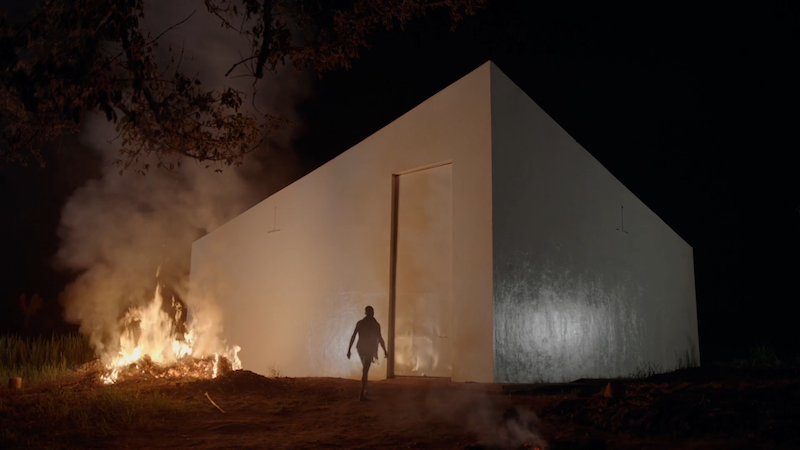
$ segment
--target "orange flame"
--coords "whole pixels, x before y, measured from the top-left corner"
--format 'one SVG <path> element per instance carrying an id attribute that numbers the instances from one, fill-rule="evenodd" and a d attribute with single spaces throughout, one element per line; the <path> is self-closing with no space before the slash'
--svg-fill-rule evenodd
<path id="1" fill-rule="evenodd" d="M 163 300 L 161 293 L 161 287 L 157 285 L 153 300 L 144 306 L 131 308 L 122 319 L 123 332 L 120 338 L 119 352 L 115 355 L 105 358 L 106 373 L 100 377 L 105 384 L 113 384 L 118 380 L 122 372 L 144 359 L 156 366 L 165 368 L 174 366 L 179 362 L 191 358 L 201 359 L 210 355 L 197 354 L 194 347 L 198 334 L 188 322 L 185 333 L 179 333 L 174 326 L 182 314 L 182 309 L 178 305 L 174 322 L 162 308 Z M 216 378 L 220 371 L 220 356 L 225 357 L 235 371 L 242 368 L 238 354 L 240 347 L 235 345 L 230 347 L 221 345 L 223 351 L 214 353 L 211 378 Z M 138 323 L 138 332 L 134 325 Z"/>

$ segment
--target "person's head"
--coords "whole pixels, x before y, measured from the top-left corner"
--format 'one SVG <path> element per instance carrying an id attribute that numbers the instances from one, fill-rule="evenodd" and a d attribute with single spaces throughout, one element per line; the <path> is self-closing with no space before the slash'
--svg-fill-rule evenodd
<path id="1" fill-rule="evenodd" d="M 368 305 L 365 309 L 365 313 L 367 317 L 373 317 L 374 315 L 374 311 L 373 307 L 369 306 Z"/>

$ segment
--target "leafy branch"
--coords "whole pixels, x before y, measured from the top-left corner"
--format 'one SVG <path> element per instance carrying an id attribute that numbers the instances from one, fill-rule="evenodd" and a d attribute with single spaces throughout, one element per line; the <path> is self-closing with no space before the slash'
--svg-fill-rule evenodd
<path id="1" fill-rule="evenodd" d="M 22 24 L 10 24 L 4 14 L 0 20 L 0 163 L 26 164 L 31 160 L 44 164 L 41 149 L 49 142 L 80 130 L 86 111 L 98 110 L 116 125 L 120 170 L 148 171 L 150 156 L 154 154 L 158 167 L 176 169 L 184 157 L 204 162 L 238 166 L 246 155 L 261 148 L 271 135 L 289 124 L 282 116 L 259 113 L 256 108 L 243 106 L 246 99 L 255 96 L 256 83 L 289 61 L 298 69 L 312 68 L 320 75 L 334 69 L 347 69 L 368 45 L 368 37 L 378 29 L 404 28 L 409 21 L 440 8 L 449 10 L 453 27 L 485 4 L 484 0 L 203 0 L 207 11 L 220 19 L 223 27 L 247 37 L 251 54 L 246 54 L 224 74 L 229 77 L 238 67 L 247 67 L 247 76 L 253 77 L 253 91 L 205 88 L 197 77 L 184 74 L 181 69 L 182 53 L 177 58 L 170 48 L 168 62 L 156 57 L 160 38 L 192 18 L 192 14 L 153 37 L 139 26 L 145 11 L 144 0 L 49 0 Z"/>

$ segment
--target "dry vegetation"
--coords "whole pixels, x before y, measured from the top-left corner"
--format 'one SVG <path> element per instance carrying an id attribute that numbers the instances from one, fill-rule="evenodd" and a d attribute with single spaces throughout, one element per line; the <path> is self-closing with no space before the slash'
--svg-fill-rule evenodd
<path id="1" fill-rule="evenodd" d="M 4 383 L 7 378 L 20 376 L 24 378 L 27 385 L 35 385 L 42 382 L 58 379 L 64 373 L 86 363 L 94 360 L 95 356 L 86 339 L 78 335 L 54 335 L 48 338 L 24 338 L 12 335 L 0 335 L 0 378 Z"/>
<path id="2" fill-rule="evenodd" d="M 546 441 L 550 449 L 717 448 L 800 448 L 793 426 L 800 415 L 800 381 L 796 368 L 768 357 L 769 366 L 757 365 L 763 354 L 725 367 L 718 365 L 637 379 L 615 381 L 613 398 L 603 396 L 604 380 L 588 380 L 562 385 L 484 385 L 432 379 L 403 378 L 372 383 L 370 402 L 357 402 L 358 381 L 322 378 L 268 378 L 246 371 L 230 372 L 212 381 L 183 378 L 159 378 L 167 372 L 145 371 L 130 375 L 116 385 L 104 386 L 98 381 L 102 369 L 96 361 L 83 364 L 76 369 L 62 368 L 20 390 L 0 388 L 0 448 L 206 448 L 372 448 L 465 449 L 532 448 Z M 41 341 L 38 348 L 39 361 L 48 366 Z"/>

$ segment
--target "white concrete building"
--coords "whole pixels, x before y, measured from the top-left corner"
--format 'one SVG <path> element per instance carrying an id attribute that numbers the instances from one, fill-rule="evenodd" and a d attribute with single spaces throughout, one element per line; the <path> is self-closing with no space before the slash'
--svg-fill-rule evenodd
<path id="1" fill-rule="evenodd" d="M 645 366 L 667 371 L 699 362 L 692 248 L 602 166 L 492 63 L 486 63 L 352 148 L 194 243 L 191 263 L 192 295 L 213 296 L 224 312 L 224 336 L 241 347 L 243 368 L 264 374 L 276 370 L 287 376 L 360 377 L 360 361 L 345 357 L 350 336 L 366 305 L 373 306 L 390 350 L 390 359 L 372 367 L 371 379 L 400 375 L 450 377 L 455 381 L 498 382 L 570 381 L 578 378 L 626 376 Z"/>

